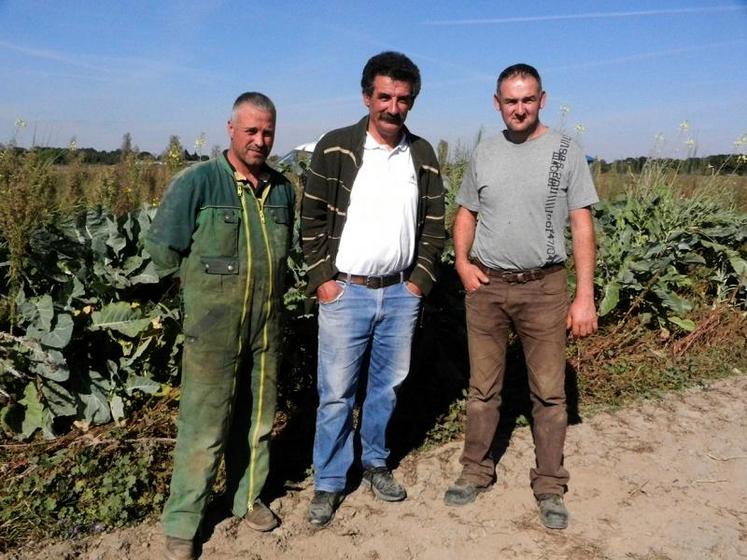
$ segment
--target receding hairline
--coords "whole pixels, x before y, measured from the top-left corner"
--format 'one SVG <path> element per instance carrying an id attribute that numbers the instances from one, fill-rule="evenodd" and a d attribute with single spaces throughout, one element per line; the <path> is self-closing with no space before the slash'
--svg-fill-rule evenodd
<path id="1" fill-rule="evenodd" d="M 277 114 L 276 107 L 270 98 L 263 94 L 258 92 L 246 92 L 237 97 L 232 107 L 230 118 L 231 122 L 235 122 L 239 110 L 245 106 L 251 106 L 258 110 L 270 113 L 272 116 L 273 120 L 276 120 Z"/>
<path id="2" fill-rule="evenodd" d="M 276 120 L 276 111 L 268 109 L 250 101 L 246 101 L 234 106 L 231 112 L 230 119 L 232 122 L 236 122 L 238 113 L 241 109 L 248 106 L 252 107 L 262 112 L 269 113 L 272 117 L 273 120 Z"/>

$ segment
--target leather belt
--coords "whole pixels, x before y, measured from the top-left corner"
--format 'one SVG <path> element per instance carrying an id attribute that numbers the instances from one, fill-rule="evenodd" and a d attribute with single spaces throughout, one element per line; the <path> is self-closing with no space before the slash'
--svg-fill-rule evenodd
<path id="1" fill-rule="evenodd" d="M 548 274 L 555 272 L 564 268 L 564 263 L 553 264 L 541 267 L 524 270 L 516 270 L 496 269 L 488 267 L 478 261 L 474 260 L 471 262 L 478 267 L 481 271 L 490 277 L 495 277 L 508 283 L 524 283 L 544 278 Z"/>
<path id="2" fill-rule="evenodd" d="M 405 274 L 402 272 L 390 275 L 382 276 L 373 276 L 357 275 L 340 272 L 336 275 L 335 279 L 354 284 L 363 285 L 368 288 L 373 289 L 379 289 L 403 282 L 405 279 Z"/>

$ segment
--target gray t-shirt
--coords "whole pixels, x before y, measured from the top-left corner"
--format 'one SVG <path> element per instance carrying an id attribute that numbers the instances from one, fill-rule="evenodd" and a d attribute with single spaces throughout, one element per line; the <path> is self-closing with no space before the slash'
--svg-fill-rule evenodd
<path id="1" fill-rule="evenodd" d="M 548 128 L 540 137 L 518 144 L 510 143 L 503 134 L 481 141 L 474 151 L 456 200 L 459 205 L 478 214 L 478 221 L 471 256 L 489 267 L 513 270 L 524 270 L 562 262 L 566 259 L 565 232 L 570 210 L 586 207 L 598 202 L 598 198 L 586 159 L 579 145 L 567 136 Z"/>

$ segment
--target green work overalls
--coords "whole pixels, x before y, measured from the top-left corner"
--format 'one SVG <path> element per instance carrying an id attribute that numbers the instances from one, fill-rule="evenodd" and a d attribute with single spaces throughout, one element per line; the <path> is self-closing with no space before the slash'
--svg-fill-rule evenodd
<path id="1" fill-rule="evenodd" d="M 184 308 L 183 329 L 182 389 L 170 495 L 161 518 L 167 535 L 192 540 L 202 520 L 221 455 L 225 456 L 228 498 L 232 500 L 232 514 L 241 517 L 252 507 L 266 481 L 269 465 L 269 441 L 275 412 L 280 338 L 280 318 L 288 252 L 291 239 L 295 197 L 293 188 L 283 176 L 268 167 L 256 193 L 250 184 L 234 171 L 224 156 L 183 172 L 170 186 L 151 226 L 146 247 L 156 263 L 163 268 L 179 266 Z"/>

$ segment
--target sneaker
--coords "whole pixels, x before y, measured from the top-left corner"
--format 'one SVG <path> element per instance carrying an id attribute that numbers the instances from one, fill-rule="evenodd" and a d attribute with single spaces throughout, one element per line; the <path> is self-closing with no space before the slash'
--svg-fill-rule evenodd
<path id="1" fill-rule="evenodd" d="M 342 501 L 344 496 L 342 492 L 315 491 L 308 510 L 308 520 L 311 525 L 317 528 L 323 528 L 329 525 L 333 518 L 336 510 Z"/>
<path id="2" fill-rule="evenodd" d="M 404 500 L 407 495 L 405 488 L 397 482 L 390 470 L 385 467 L 377 467 L 364 470 L 361 484 L 371 489 L 375 496 L 384 501 L 395 502 Z"/>
<path id="3" fill-rule="evenodd" d="M 537 497 L 540 519 L 544 526 L 550 529 L 563 529 L 567 528 L 568 524 L 569 513 L 565 506 L 561 495 L 551 494 L 544 494 Z"/>
<path id="4" fill-rule="evenodd" d="M 460 477 L 448 488 L 444 495 L 444 503 L 448 506 L 462 506 L 474 502 L 478 494 L 487 490 L 489 486 L 481 486 Z"/>
<path id="5" fill-rule="evenodd" d="M 256 531 L 265 532 L 273 530 L 279 525 L 279 521 L 275 514 L 264 503 L 258 499 L 254 503 L 252 507 L 244 516 L 245 523 L 251 528 Z"/>
<path id="6" fill-rule="evenodd" d="M 197 558 L 193 540 L 189 539 L 183 539 L 175 537 L 167 536 L 165 545 L 164 556 L 164 560 L 193 560 Z"/>

